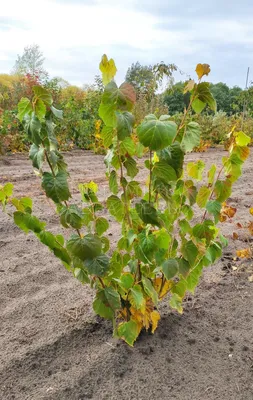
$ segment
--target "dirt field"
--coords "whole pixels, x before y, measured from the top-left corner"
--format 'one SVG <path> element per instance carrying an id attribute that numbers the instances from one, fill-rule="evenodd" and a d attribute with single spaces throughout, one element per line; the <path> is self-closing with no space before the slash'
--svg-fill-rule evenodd
<path id="1" fill-rule="evenodd" d="M 93 291 L 75 280 L 54 257 L 32 234 L 26 235 L 15 226 L 11 219 L 0 212 L 0 400 L 82 400 L 86 399 L 103 400 L 146 400 L 150 399 L 189 400 L 253 400 L 253 283 L 247 279 L 253 272 L 252 261 L 234 261 L 235 249 L 246 247 L 245 237 L 234 241 L 230 238 L 237 222 L 249 221 L 249 207 L 253 205 L 253 155 L 244 167 L 244 174 L 237 183 L 229 203 L 239 209 L 233 222 L 222 224 L 222 231 L 231 241 L 220 262 L 205 271 L 203 278 L 194 298 L 189 297 L 186 301 L 184 314 L 181 316 L 170 310 L 166 302 L 160 306 L 162 317 L 155 335 L 143 333 L 133 348 L 128 347 L 125 343 L 112 338 L 111 322 L 102 321 L 93 314 L 92 305 Z M 14 182 L 16 196 L 26 195 L 35 197 L 34 212 L 48 223 L 48 227 L 52 232 L 57 233 L 57 217 L 53 216 L 53 204 L 46 199 L 40 187 L 40 179 L 35 177 L 30 162 L 24 154 L 7 157 L 8 165 L 0 161 L 0 183 Z M 70 173 L 72 187 L 76 188 L 78 183 L 92 179 L 99 183 L 102 198 L 106 196 L 103 156 L 96 156 L 89 152 L 78 151 L 66 155 Z M 189 155 L 188 160 L 202 159 L 209 164 L 218 162 L 225 153 L 221 150 L 211 150 L 206 153 Z M 118 228 L 111 219 L 110 236 L 116 240 L 118 236 Z M 142 168 L 140 175 L 145 183 L 145 172 Z M 74 201 L 79 198 L 75 190 Z"/>

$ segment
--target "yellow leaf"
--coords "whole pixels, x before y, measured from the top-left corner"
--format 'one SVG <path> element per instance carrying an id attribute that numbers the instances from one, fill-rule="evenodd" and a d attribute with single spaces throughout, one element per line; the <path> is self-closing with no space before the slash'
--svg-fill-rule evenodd
<path id="1" fill-rule="evenodd" d="M 162 288 L 162 290 L 161 291 L 162 279 L 161 277 L 157 277 L 153 282 L 154 283 L 154 287 L 159 296 L 159 299 L 163 298 L 168 292 L 172 286 L 173 282 L 174 281 L 166 280 Z"/>
<path id="2" fill-rule="evenodd" d="M 106 85 L 113 79 L 116 74 L 117 70 L 113 59 L 108 60 L 107 56 L 104 54 L 99 65 L 100 71 L 102 72 L 102 76 L 103 84 Z"/>
<path id="3" fill-rule="evenodd" d="M 249 211 L 251 215 L 253 215 L 253 207 L 252 208 L 251 207 Z"/>
<path id="4" fill-rule="evenodd" d="M 159 158 L 156 152 L 154 152 L 153 160 L 152 158 L 153 163 L 159 162 Z"/>
<path id="5" fill-rule="evenodd" d="M 250 248 L 245 248 L 247 249 L 237 250 L 236 253 L 239 258 L 250 258 L 251 256 L 251 252 Z"/>
<path id="6" fill-rule="evenodd" d="M 222 222 L 226 221 L 226 217 L 233 218 L 237 210 L 237 209 L 228 205 L 224 202 L 222 205 L 222 210 L 221 208 L 220 216 L 219 218 L 221 222 Z"/>
<path id="7" fill-rule="evenodd" d="M 159 312 L 155 310 L 156 311 L 151 312 L 150 316 L 152 327 L 152 333 L 154 333 L 155 329 L 156 331 L 158 324 L 159 319 L 160 321 L 160 316 Z"/>
<path id="8" fill-rule="evenodd" d="M 239 236 L 238 235 L 236 232 L 233 232 L 233 238 L 234 240 L 238 239 Z"/>
<path id="9" fill-rule="evenodd" d="M 197 74 L 199 79 L 201 79 L 204 75 L 208 75 L 210 72 L 210 66 L 207 64 L 199 64 L 201 63 L 197 64 L 196 68 L 195 70 Z"/>

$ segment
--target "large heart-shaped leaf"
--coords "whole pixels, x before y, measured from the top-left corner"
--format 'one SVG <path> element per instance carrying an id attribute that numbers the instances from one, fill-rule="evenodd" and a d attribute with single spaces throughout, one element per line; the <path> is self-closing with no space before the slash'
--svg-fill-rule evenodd
<path id="1" fill-rule="evenodd" d="M 138 126 L 137 131 L 138 136 L 140 141 L 145 147 L 149 147 L 150 150 L 159 150 L 163 149 L 171 144 L 176 135 L 177 128 L 176 124 L 172 121 L 160 121 L 156 119 L 151 118 L 143 121 L 143 123 Z"/>

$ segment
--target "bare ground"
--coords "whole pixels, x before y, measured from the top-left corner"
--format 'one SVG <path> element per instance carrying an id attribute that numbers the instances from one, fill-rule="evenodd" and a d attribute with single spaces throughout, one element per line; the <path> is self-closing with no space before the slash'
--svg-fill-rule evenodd
<path id="1" fill-rule="evenodd" d="M 224 400 L 253 400 L 253 283 L 247 279 L 253 272 L 252 261 L 241 262 L 233 260 L 236 249 L 247 247 L 245 235 L 241 234 L 239 240 L 231 240 L 237 222 L 249 221 L 249 207 L 253 205 L 253 155 L 244 166 L 244 174 L 236 184 L 229 203 L 239 209 L 233 222 L 222 224 L 222 231 L 231 241 L 221 260 L 206 270 L 195 296 L 186 298 L 185 313 L 181 316 L 170 310 L 166 302 L 162 303 L 160 309 L 162 316 L 158 329 L 154 335 L 143 333 L 133 349 L 113 338 L 111 324 L 93 315 L 92 306 L 93 291 L 75 280 L 43 245 L 31 234 L 26 236 L 14 224 L 8 216 L 0 214 L 0 400 L 54 400 L 115 399 Z M 48 228 L 53 232 L 59 232 L 53 204 L 45 198 L 40 187 L 40 180 L 35 177 L 30 162 L 24 154 L 7 157 L 8 164 L 0 161 L 0 183 L 11 181 L 15 186 L 15 194 L 35 197 L 34 207 L 36 215 L 48 223 Z M 73 201 L 78 201 L 77 184 L 93 179 L 100 184 L 100 196 L 104 199 L 107 193 L 104 173 L 103 156 L 96 156 L 89 152 L 76 151 L 66 155 L 74 191 Z M 208 164 L 219 163 L 224 151 L 212 149 L 202 154 L 191 154 L 187 160 L 203 159 Z M 110 235 L 112 240 L 117 241 L 119 230 L 111 219 Z M 145 172 L 141 169 L 140 177 L 145 183 Z"/>

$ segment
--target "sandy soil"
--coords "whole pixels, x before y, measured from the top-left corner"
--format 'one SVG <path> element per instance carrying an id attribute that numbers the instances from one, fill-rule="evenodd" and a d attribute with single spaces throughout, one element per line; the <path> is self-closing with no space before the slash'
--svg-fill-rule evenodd
<path id="1" fill-rule="evenodd" d="M 162 318 L 155 335 L 143 333 L 133 349 L 113 338 L 111 324 L 93 315 L 92 306 L 93 291 L 75 280 L 42 244 L 31 234 L 26 235 L 17 228 L 9 217 L 0 213 L 0 400 L 78 400 L 91 399 L 128 400 L 132 399 L 207 400 L 253 400 L 253 284 L 247 279 L 253 272 L 252 261 L 239 262 L 233 260 L 236 248 L 246 247 L 244 234 L 239 240 L 232 241 L 231 236 L 236 223 L 249 220 L 249 207 L 253 205 L 253 155 L 244 166 L 244 174 L 237 183 L 229 203 L 238 208 L 234 222 L 222 224 L 222 231 L 231 241 L 221 260 L 206 270 L 195 296 L 186 298 L 185 313 L 181 316 L 170 310 L 165 301 L 160 307 Z M 29 160 L 26 155 L 7 156 L 8 165 L 0 161 L 0 183 L 14 182 L 16 196 L 27 195 L 35 196 L 34 213 L 48 223 L 48 228 L 53 232 L 59 232 L 53 204 L 46 199 L 40 187 L 40 180 L 35 177 Z M 103 156 L 96 156 L 89 152 L 76 151 L 66 155 L 71 177 L 71 187 L 76 188 L 78 183 L 93 179 L 100 184 L 100 195 L 103 199 L 106 194 L 106 182 L 104 176 Z M 206 153 L 189 155 L 188 160 L 202 159 L 208 163 L 218 163 L 224 153 L 222 150 L 210 150 Z M 118 228 L 111 218 L 110 237 L 117 240 Z M 74 189 L 73 201 L 78 201 L 78 194 Z M 140 176 L 145 183 L 145 173 L 142 168 Z"/>

